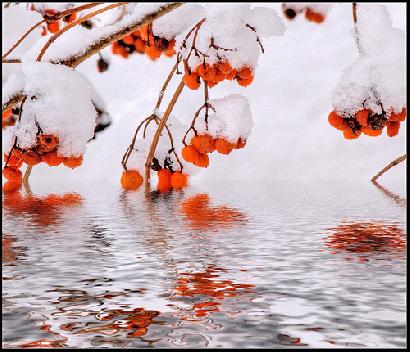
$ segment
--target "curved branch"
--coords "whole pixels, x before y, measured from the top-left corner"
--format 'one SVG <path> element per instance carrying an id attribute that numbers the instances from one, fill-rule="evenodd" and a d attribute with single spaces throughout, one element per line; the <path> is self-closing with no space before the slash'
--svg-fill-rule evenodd
<path id="1" fill-rule="evenodd" d="M 51 63 L 65 65 L 74 68 L 93 55 L 96 54 L 106 47 L 139 29 L 141 27 L 159 18 L 184 4 L 185 3 L 170 3 L 165 5 L 158 10 L 145 16 L 141 19 L 131 24 L 101 38 L 87 47 L 82 53 L 54 61 L 50 60 Z M 24 97 L 23 92 L 18 92 L 7 102 L 2 105 L 2 112 L 22 101 Z"/>
<path id="2" fill-rule="evenodd" d="M 176 90 L 161 120 L 153 139 L 145 165 L 145 181 L 147 186 L 149 184 L 150 176 L 150 170 L 152 162 L 159 139 L 163 129 L 172 111 L 175 104 L 185 85 L 182 79 Z"/>
<path id="3" fill-rule="evenodd" d="M 115 32 L 101 38 L 97 41 L 91 44 L 81 53 L 70 57 L 57 60 L 50 60 L 51 63 L 58 64 L 62 64 L 71 67 L 75 67 L 93 55 L 97 53 L 114 42 L 117 41 L 134 32 L 144 25 L 148 24 L 157 19 L 177 8 L 183 5 L 183 3 L 171 3 L 166 5 L 165 5 L 158 10 L 145 16 L 141 19 Z"/>
<path id="4" fill-rule="evenodd" d="M 37 61 L 41 61 L 41 60 L 49 46 L 60 36 L 65 32 L 77 25 L 82 23 L 95 16 L 99 14 L 114 8 L 128 4 L 125 2 L 120 2 L 118 3 L 109 5 L 101 9 L 99 9 L 84 16 L 70 23 L 52 36 L 49 39 L 44 46 L 41 51 L 36 60 Z"/>
<path id="5" fill-rule="evenodd" d="M 385 167 L 377 174 L 370 180 L 373 182 L 374 182 L 382 175 L 391 168 L 396 165 L 400 163 L 405 160 L 406 160 L 406 154 L 402 156 L 401 156 L 394 160 Z"/>

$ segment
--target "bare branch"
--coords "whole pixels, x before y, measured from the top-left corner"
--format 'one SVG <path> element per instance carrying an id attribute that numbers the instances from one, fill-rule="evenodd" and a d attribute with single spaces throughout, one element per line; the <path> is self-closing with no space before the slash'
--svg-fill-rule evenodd
<path id="1" fill-rule="evenodd" d="M 95 16 L 108 10 L 127 4 L 126 2 L 120 2 L 118 3 L 109 5 L 103 8 L 96 11 L 90 13 L 70 23 L 52 36 L 46 43 L 42 49 L 36 60 L 37 61 L 41 61 L 41 60 L 49 46 L 60 36 L 65 32 L 77 25 L 82 23 Z"/>
<path id="2" fill-rule="evenodd" d="M 82 53 L 54 61 L 52 60 L 49 62 L 56 64 L 62 64 L 74 68 L 81 63 L 93 55 L 98 53 L 104 48 L 132 33 L 141 27 L 159 18 L 177 8 L 183 5 L 183 3 L 171 3 L 166 5 L 165 5 L 158 10 L 147 15 L 143 18 L 115 32 L 105 36 L 90 45 Z M 11 107 L 22 101 L 25 95 L 21 92 L 17 92 L 10 100 L 2 105 L 2 111 L 6 110 Z"/>
<path id="3" fill-rule="evenodd" d="M 114 42 L 117 41 L 134 32 L 144 25 L 148 24 L 175 9 L 183 5 L 183 3 L 171 3 L 164 6 L 158 10 L 145 16 L 145 17 L 115 32 L 101 38 L 97 41 L 91 44 L 81 53 L 70 57 L 57 60 L 51 60 L 51 63 L 58 64 L 62 64 L 71 67 L 75 67 L 93 55 L 97 53 Z"/>
<path id="4" fill-rule="evenodd" d="M 394 160 L 390 163 L 377 174 L 370 180 L 373 182 L 374 182 L 382 175 L 391 168 L 396 165 L 400 163 L 405 160 L 406 160 L 406 154 L 402 156 L 401 156 Z"/>
<path id="5" fill-rule="evenodd" d="M 153 139 L 145 165 L 145 181 L 147 186 L 149 184 L 150 176 L 150 170 L 156 147 L 163 129 L 174 107 L 177 100 L 183 89 L 185 85 L 182 79 L 176 90 L 161 120 Z"/>

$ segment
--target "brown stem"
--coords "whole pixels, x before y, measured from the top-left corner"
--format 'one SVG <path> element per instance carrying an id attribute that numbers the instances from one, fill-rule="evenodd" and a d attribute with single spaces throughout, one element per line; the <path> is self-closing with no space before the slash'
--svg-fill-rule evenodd
<path id="1" fill-rule="evenodd" d="M 370 180 L 373 182 L 374 182 L 382 175 L 391 168 L 396 165 L 402 162 L 402 161 L 406 160 L 406 155 L 407 154 L 403 155 L 394 160 L 385 167 L 377 174 Z"/>
<path id="2" fill-rule="evenodd" d="M 162 118 L 155 134 L 152 142 L 150 148 L 149 153 L 146 160 L 145 167 L 145 181 L 147 187 L 149 185 L 150 175 L 150 170 L 152 162 L 159 139 L 163 129 L 175 105 L 177 100 L 181 93 L 185 85 L 182 79 L 176 90 Z"/>
<path id="3" fill-rule="evenodd" d="M 35 29 L 43 23 L 47 21 L 48 20 L 44 19 L 35 24 L 16 42 L 2 57 L 2 63 L 21 63 L 20 59 L 9 60 L 5 61 L 5 58 L 18 47 L 23 40 Z M 64 11 L 57 14 L 56 19 L 57 20 L 58 20 L 70 14 L 94 7 L 102 3 L 88 3 L 90 4 L 86 4 L 70 9 L 68 9 Z"/>
<path id="4" fill-rule="evenodd" d="M 252 26 L 248 24 L 246 24 L 246 27 L 250 28 L 255 34 L 256 35 L 256 39 L 261 49 L 262 54 L 264 54 L 264 48 L 258 35 L 256 29 Z"/>
<path id="5" fill-rule="evenodd" d="M 25 33 L 20 38 L 2 57 L 2 61 L 4 61 L 9 54 L 13 52 L 28 35 L 35 29 L 43 23 L 47 21 L 44 19 L 35 24 Z"/>
<path id="6" fill-rule="evenodd" d="M 30 165 L 28 165 L 25 172 L 24 177 L 23 176 L 22 182 L 25 187 L 25 188 L 29 188 L 29 178 L 31 174 L 32 168 L 32 166 Z"/>
<path id="7" fill-rule="evenodd" d="M 154 111 L 154 115 L 157 109 L 158 110 L 161 104 L 166 89 L 173 76 L 176 71 L 181 60 L 181 56 L 182 55 L 178 54 L 176 63 L 175 64 L 168 75 L 168 76 L 162 87 L 160 92 L 159 97 L 155 106 Z"/>
<path id="8" fill-rule="evenodd" d="M 97 53 L 114 42 L 119 40 L 132 33 L 139 29 L 141 27 L 159 18 L 177 8 L 183 5 L 183 3 L 170 3 L 165 5 L 158 10 L 154 12 L 148 14 L 142 18 L 142 19 L 103 37 L 89 45 L 85 50 L 78 54 L 70 56 L 66 58 L 55 60 L 50 63 L 61 64 L 71 67 L 75 67 L 93 55 Z"/>
<path id="9" fill-rule="evenodd" d="M 207 104 L 206 103 L 202 105 L 195 113 L 190 126 L 188 130 L 186 132 L 182 140 L 182 142 L 186 147 L 186 138 L 190 130 L 192 130 L 195 132 L 195 136 L 197 133 L 194 126 L 195 126 L 196 119 L 197 119 L 201 111 L 205 108 Z"/>
<path id="10" fill-rule="evenodd" d="M 96 11 L 90 13 L 70 23 L 66 26 L 64 27 L 52 36 L 43 47 L 41 51 L 36 60 L 37 61 L 41 61 L 41 60 L 49 46 L 60 36 L 65 32 L 77 25 L 99 14 L 117 7 L 127 4 L 127 2 L 118 2 L 120 3 L 112 4 Z"/>
<path id="11" fill-rule="evenodd" d="M 140 28 L 140 27 L 157 19 L 177 8 L 183 5 L 183 3 L 171 3 L 161 7 L 161 9 L 147 15 L 142 19 L 123 28 L 115 32 L 101 38 L 86 48 L 85 51 L 80 54 L 74 55 L 70 55 L 65 58 L 50 62 L 52 63 L 65 65 L 74 68 L 81 63 L 104 48 L 119 40 Z M 2 105 L 2 112 L 22 101 L 25 95 L 21 92 L 17 92 L 11 100 Z"/>
<path id="12" fill-rule="evenodd" d="M 357 3 L 353 2 L 355 3 L 352 3 L 352 14 L 353 18 L 354 26 L 355 39 L 359 54 L 363 54 L 363 52 L 362 48 L 360 44 L 359 34 L 357 24 Z"/>
<path id="13" fill-rule="evenodd" d="M 205 81 L 204 84 L 204 96 L 205 104 L 204 102 L 205 108 L 205 119 L 206 129 L 208 132 L 208 119 L 209 103 L 208 105 L 209 95 L 208 86 Z"/>

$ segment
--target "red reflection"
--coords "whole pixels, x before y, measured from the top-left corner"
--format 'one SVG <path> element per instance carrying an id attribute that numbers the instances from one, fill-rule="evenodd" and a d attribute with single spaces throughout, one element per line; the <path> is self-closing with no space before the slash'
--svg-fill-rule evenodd
<path id="1" fill-rule="evenodd" d="M 335 249 L 334 253 L 343 252 L 364 254 L 385 253 L 397 253 L 404 252 L 406 244 L 405 235 L 404 231 L 395 224 L 391 224 L 378 222 L 354 222 L 352 223 L 343 223 L 336 227 L 328 230 L 335 232 L 327 238 L 325 245 L 330 248 Z M 366 257 L 360 257 L 360 261 L 367 261 Z"/>
<path id="2" fill-rule="evenodd" d="M 195 230 L 210 230 L 217 229 L 221 227 L 230 227 L 237 223 L 244 222 L 246 219 L 245 213 L 226 206 L 210 206 L 210 202 L 209 195 L 205 194 L 197 194 L 181 202 L 180 211 L 188 223 L 188 227 Z"/>
<path id="3" fill-rule="evenodd" d="M 252 293 L 251 288 L 256 286 L 252 284 L 238 284 L 230 280 L 217 279 L 220 275 L 217 273 L 226 271 L 213 265 L 209 265 L 204 272 L 190 273 L 180 273 L 177 279 L 177 286 L 172 291 L 176 292 L 176 297 L 191 297 L 203 295 L 203 300 L 194 304 L 191 309 L 196 317 L 203 317 L 211 314 L 220 311 L 219 307 L 221 303 L 220 301 L 228 297 L 235 297 L 247 293 Z M 183 316 L 180 320 L 190 320 L 189 316 Z"/>
<path id="4" fill-rule="evenodd" d="M 123 309 L 109 310 L 99 313 L 94 317 L 99 321 L 108 323 L 99 324 L 95 326 L 83 328 L 77 327 L 75 323 L 60 325 L 60 329 L 79 334 L 92 334 L 97 333 L 105 335 L 113 335 L 119 332 L 123 331 L 127 332 L 127 337 L 131 338 L 145 335 L 148 331 L 148 326 L 155 322 L 152 320 L 161 313 L 158 311 L 150 310 L 146 310 L 143 308 L 137 308 L 130 310 L 121 310 Z"/>
<path id="5" fill-rule="evenodd" d="M 4 193 L 3 198 L 3 207 L 15 215 L 31 215 L 34 223 L 39 226 L 48 226 L 57 223 L 61 215 L 61 211 L 63 208 L 81 205 L 84 199 L 78 194 L 74 193 L 67 193 L 63 195 L 51 194 L 42 197 L 31 195 L 31 194 L 23 196 L 20 192 L 13 192 L 11 193 Z"/>
<path id="6" fill-rule="evenodd" d="M 12 236 L 3 234 L 2 239 L 2 261 L 7 262 L 11 262 L 16 260 L 17 258 L 17 254 L 14 250 L 13 248 L 13 244 L 15 240 Z"/>

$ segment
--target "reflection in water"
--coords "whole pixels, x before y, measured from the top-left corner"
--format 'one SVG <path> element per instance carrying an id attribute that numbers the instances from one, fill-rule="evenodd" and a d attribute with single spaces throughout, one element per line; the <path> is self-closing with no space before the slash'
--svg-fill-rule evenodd
<path id="1" fill-rule="evenodd" d="M 33 195 L 30 193 L 26 195 L 23 195 L 19 192 L 12 192 L 3 194 L 3 207 L 9 211 L 15 216 L 24 216 L 29 215 L 34 225 L 41 226 L 48 226 L 57 224 L 61 215 L 61 211 L 63 208 L 81 205 L 83 200 L 79 194 L 73 193 L 67 193 L 63 195 L 51 194 L 42 197 Z"/>
<path id="2" fill-rule="evenodd" d="M 53 347 L 57 348 L 124 347 L 281 347 L 292 346 L 327 347 L 360 346 L 396 347 L 405 345 L 405 261 L 403 255 L 406 242 L 404 231 L 405 223 L 402 209 L 382 197 L 372 184 L 355 188 L 345 202 L 339 201 L 347 194 L 342 187 L 323 189 L 323 184 L 311 188 L 292 184 L 287 187 L 283 183 L 251 188 L 224 185 L 210 187 L 210 194 L 192 194 L 190 189 L 164 194 L 157 192 L 124 192 L 116 186 L 79 185 L 81 196 L 74 194 L 41 196 L 14 194 L 3 194 L 3 347 Z M 342 256 L 331 256 L 317 249 L 323 248 L 323 230 L 340 221 L 340 214 L 352 219 L 385 219 L 384 223 L 368 221 L 342 224 L 333 230 L 325 245 L 339 252 L 378 257 L 364 266 L 345 261 Z M 390 254 L 400 252 L 401 258 Z"/>
<path id="3" fill-rule="evenodd" d="M 368 222 L 355 222 L 351 223 L 343 223 L 334 228 L 329 228 L 334 233 L 328 237 L 325 245 L 330 248 L 334 249 L 338 252 L 341 251 L 351 253 L 367 254 L 392 253 L 403 253 L 405 250 L 406 240 L 404 231 L 396 223 Z"/>
<path id="4" fill-rule="evenodd" d="M 374 180 L 370 181 L 384 194 L 389 198 L 391 199 L 397 204 L 402 207 L 405 207 L 406 205 L 406 199 L 405 199 L 394 193 L 382 186 L 376 181 Z"/>
<path id="5" fill-rule="evenodd" d="M 198 194 L 182 201 L 180 207 L 180 211 L 188 223 L 188 227 L 195 230 L 216 230 L 223 227 L 229 227 L 237 223 L 242 223 L 246 220 L 246 216 L 241 211 L 233 209 L 227 206 L 210 206 L 210 202 L 209 195 L 205 194 Z"/>
<path id="6" fill-rule="evenodd" d="M 219 306 L 221 305 L 221 301 L 228 297 L 242 297 L 244 294 L 253 293 L 250 289 L 256 286 L 252 284 L 241 284 L 235 283 L 231 280 L 222 279 L 218 279 L 220 275 L 217 273 L 228 271 L 211 264 L 205 268 L 204 272 L 180 273 L 176 280 L 177 286 L 172 290 L 176 293 L 173 297 L 191 297 L 200 296 L 200 301 L 192 305 L 185 313 L 189 313 L 193 312 L 197 318 L 203 317 L 220 311 Z M 181 320 L 188 320 L 192 319 L 192 316 L 182 315 Z"/>

